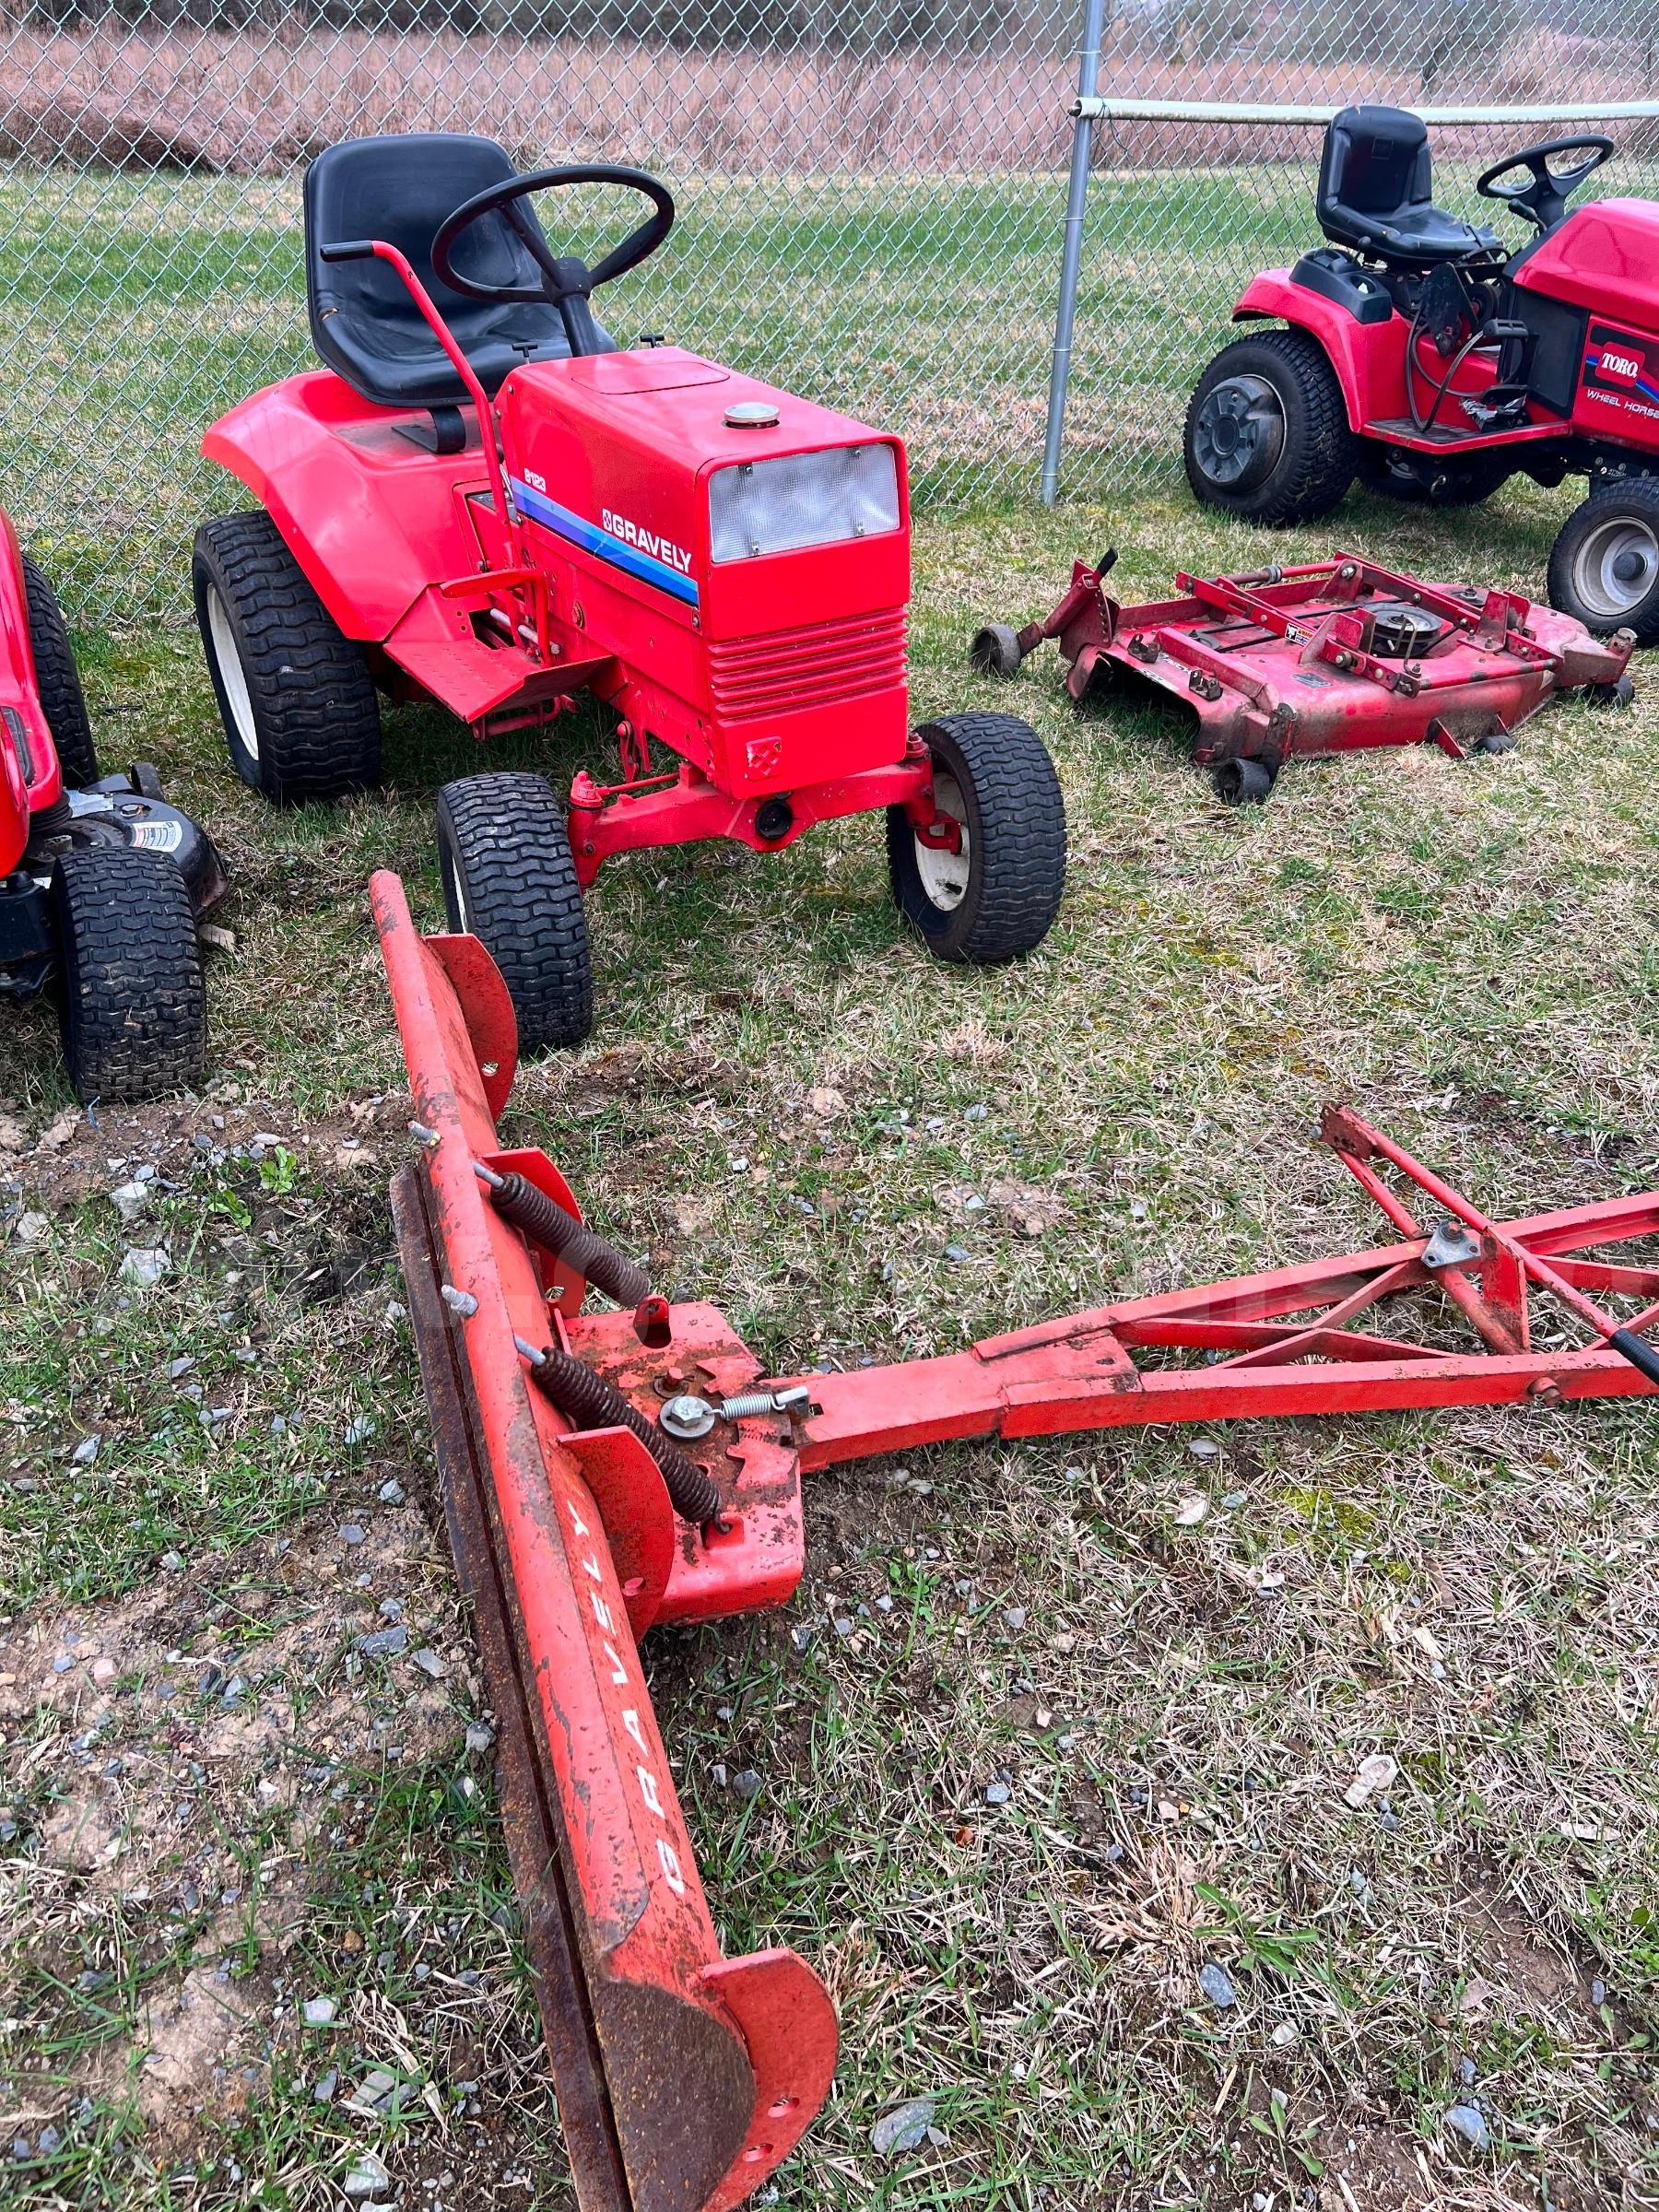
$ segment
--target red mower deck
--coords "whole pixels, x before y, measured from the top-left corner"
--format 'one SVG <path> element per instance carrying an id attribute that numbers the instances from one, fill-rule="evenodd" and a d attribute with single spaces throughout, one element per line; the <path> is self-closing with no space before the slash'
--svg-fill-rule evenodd
<path id="1" fill-rule="evenodd" d="M 1582 689 L 1606 705 L 1629 700 L 1630 632 L 1598 641 L 1578 621 L 1501 590 L 1422 582 L 1345 552 L 1317 563 L 1204 579 L 1178 573 L 1179 598 L 1129 606 L 1104 588 L 1115 554 L 1109 552 L 1096 569 L 1077 560 L 1069 589 L 1050 616 L 1016 632 L 996 625 L 976 635 L 971 658 L 981 672 L 1010 677 L 1044 640 L 1058 640 L 1070 694 L 1078 704 L 1146 684 L 1197 716 L 1196 763 L 1213 770 L 1222 797 L 1265 798 L 1287 757 L 1430 744 L 1459 759 L 1471 750 L 1506 750 L 1516 729 L 1559 693 Z"/>
<path id="2" fill-rule="evenodd" d="M 585 1229 L 564 1177 L 543 1152 L 501 1149 L 495 1127 L 517 1063 L 511 1005 L 499 974 L 475 938 L 417 935 L 398 878 L 381 873 L 371 896 L 414 1098 L 418 1159 L 394 1181 L 394 1210 L 458 1568 L 473 1601 L 490 1700 L 500 1718 L 501 1807 L 582 2212 L 716 2212 L 747 2197 L 793 2148 L 828 2094 L 837 2046 L 833 2008 L 812 1969 L 787 1949 L 722 1958 L 635 1648 L 648 1627 L 786 1603 L 803 1573 L 801 1475 L 857 1458 L 969 1436 L 1011 1438 L 1151 1423 L 1615 1396 L 1659 1386 L 1659 1355 L 1643 1333 L 1659 1316 L 1659 1265 L 1609 1260 L 1601 1248 L 1659 1234 L 1659 1192 L 1497 1224 L 1351 1112 L 1328 1108 L 1322 1133 L 1396 1230 L 1395 1243 L 1051 1320 L 935 1359 L 771 1381 L 715 1307 L 653 1299 L 640 1270 Z M 1385 1330 L 1383 1313 L 1409 1293 L 1425 1293 L 1433 1314 L 1422 1336 Z M 1383 1172 L 1418 1190 L 1441 1217 L 1425 1227 Z M 624 1312 L 585 1312 L 587 1288 L 602 1282 Z M 1557 1307 L 1537 1337 L 1535 1291 Z M 1623 1320 L 1591 1302 L 1594 1295 L 1631 1309 Z M 1561 1314 L 1593 1341 L 1562 1341 Z"/>

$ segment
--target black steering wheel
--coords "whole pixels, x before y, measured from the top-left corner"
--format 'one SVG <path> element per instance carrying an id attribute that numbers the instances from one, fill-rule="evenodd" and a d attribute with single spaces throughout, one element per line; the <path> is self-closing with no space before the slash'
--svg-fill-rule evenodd
<path id="1" fill-rule="evenodd" d="M 561 312 L 573 355 L 600 351 L 600 338 L 586 304 L 592 291 L 638 265 L 665 241 L 675 221 L 675 202 L 665 185 L 645 172 L 629 167 L 595 164 L 563 166 L 513 176 L 472 196 L 449 216 L 433 237 L 430 265 L 441 281 L 467 297 L 488 301 L 550 303 Z M 636 192 L 652 203 L 653 213 L 593 268 L 577 257 L 552 254 L 538 227 L 522 214 L 518 203 L 533 194 L 547 189 L 591 184 L 618 186 Z M 481 217 L 499 208 L 543 273 L 538 285 L 497 285 L 479 283 L 453 268 L 452 252 L 461 234 Z"/>
<path id="2" fill-rule="evenodd" d="M 1598 134 L 1580 134 L 1535 144 L 1491 166 L 1476 182 L 1478 194 L 1515 207 L 1529 217 L 1540 230 L 1546 230 L 1564 216 L 1569 196 L 1594 172 L 1612 158 L 1617 149 L 1612 139 Z M 1590 157 L 1570 171 L 1556 172 L 1547 166 L 1550 157 L 1582 151 Z M 1527 170 L 1528 181 L 1504 189 L 1497 181 L 1518 167 Z"/>

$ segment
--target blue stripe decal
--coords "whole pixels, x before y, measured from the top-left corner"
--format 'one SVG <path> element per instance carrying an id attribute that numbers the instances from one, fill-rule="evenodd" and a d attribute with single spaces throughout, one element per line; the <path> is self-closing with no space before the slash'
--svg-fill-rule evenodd
<path id="1" fill-rule="evenodd" d="M 511 479 L 512 494 L 523 512 L 569 541 L 629 573 L 693 606 L 700 603 L 697 582 L 669 564 L 627 544 L 518 479 Z"/>

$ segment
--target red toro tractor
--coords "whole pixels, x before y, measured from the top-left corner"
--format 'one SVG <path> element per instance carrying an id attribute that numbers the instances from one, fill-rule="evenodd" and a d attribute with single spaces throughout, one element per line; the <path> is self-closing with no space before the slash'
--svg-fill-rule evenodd
<path id="1" fill-rule="evenodd" d="M 32 999 L 56 977 L 64 1048 L 72 1083 L 80 1099 L 148 1097 L 197 1079 L 205 1065 L 206 1013 L 195 918 L 223 892 L 227 879 L 212 841 L 191 818 L 163 800 L 154 768 L 140 762 L 125 775 L 100 778 L 88 711 L 62 613 L 46 575 L 19 547 L 9 519 L 0 511 L 0 998 Z"/>
<path id="2" fill-rule="evenodd" d="M 1239 339 L 1212 360 L 1193 394 L 1184 432 L 1187 477 L 1201 501 L 1265 524 L 1289 525 L 1328 513 L 1358 476 L 1376 491 L 1460 506 L 1484 500 L 1515 471 L 1552 487 L 1571 472 L 1588 476 L 1591 494 L 1559 531 L 1549 562 L 1550 604 L 1603 635 L 1629 627 L 1641 646 L 1659 644 L 1659 203 L 1615 197 L 1568 210 L 1570 195 L 1615 154 L 1610 138 L 1584 134 L 1533 145 L 1494 164 L 1477 180 L 1480 194 L 1525 217 L 1535 235 L 1510 254 L 1491 230 L 1459 220 L 1433 205 L 1428 134 L 1418 116 L 1388 106 L 1351 106 L 1327 130 L 1317 189 L 1317 218 L 1330 245 L 1253 279 L 1237 304 L 1233 319 L 1288 324 Z"/>
<path id="3" fill-rule="evenodd" d="M 976 1437 L 1016 1440 L 1121 1426 L 1491 1404 L 1545 1406 L 1659 1388 L 1658 1192 L 1498 1223 L 1351 1111 L 1327 1108 L 1321 1134 L 1390 1223 L 1394 1241 L 1228 1281 L 1130 1298 L 899 1365 L 771 1378 L 716 1306 L 657 1296 L 641 1267 L 591 1229 L 553 1159 L 499 1135 L 517 1062 L 512 1006 L 500 972 L 473 936 L 418 937 L 396 877 L 381 874 L 371 891 L 415 1106 L 415 1155 L 392 1183 L 393 1211 L 458 1571 L 472 1601 L 489 1703 L 500 1720 L 497 1785 L 581 2212 L 725 2212 L 759 2187 L 809 2127 L 830 2088 L 838 2032 L 830 1999 L 808 1963 L 783 1947 L 724 1958 L 637 1649 L 648 1629 L 787 1603 L 804 1570 L 802 1477 L 865 1456 Z"/>
<path id="4" fill-rule="evenodd" d="M 449 783 L 437 802 L 439 854 L 449 921 L 486 942 L 508 980 L 525 1051 L 578 1041 L 591 1027 L 591 979 L 582 895 L 608 854 L 718 837 L 774 853 L 818 821 L 883 808 L 893 892 L 902 912 L 942 959 L 994 962 L 1030 949 L 1048 930 L 1064 888 L 1065 823 L 1058 781 L 1036 734 L 1015 718 L 970 712 L 908 728 L 905 639 L 911 551 L 904 453 L 897 439 L 653 338 L 619 349 L 593 315 L 591 296 L 661 247 L 675 218 L 669 192 L 639 170 L 583 165 L 517 174 L 500 146 L 480 137 L 421 134 L 343 142 L 312 163 L 304 192 L 311 333 L 325 367 L 255 394 L 208 430 L 203 450 L 246 483 L 264 511 L 211 521 L 198 533 L 194 567 L 197 613 L 233 761 L 244 780 L 278 802 L 326 798 L 376 782 L 381 760 L 380 698 L 438 700 L 479 735 L 550 721 L 587 691 L 615 713 L 621 771 L 609 785 L 579 772 L 563 805 L 542 777 L 498 771 Z M 594 266 L 550 246 L 529 203 L 536 194 L 583 184 L 627 188 L 651 203 L 647 218 Z"/>

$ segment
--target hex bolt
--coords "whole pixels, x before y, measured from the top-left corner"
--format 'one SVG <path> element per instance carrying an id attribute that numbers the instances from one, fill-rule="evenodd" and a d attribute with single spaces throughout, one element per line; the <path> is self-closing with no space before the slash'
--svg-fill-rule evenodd
<path id="1" fill-rule="evenodd" d="M 658 1418 L 661 1425 L 670 1435 L 682 1441 L 696 1441 L 705 1436 L 712 1430 L 718 1417 L 715 1407 L 700 1395 L 683 1392 L 671 1397 L 659 1408 Z"/>
<path id="2" fill-rule="evenodd" d="M 418 1145 L 428 1150 L 436 1149 L 441 1141 L 440 1133 L 416 1120 L 411 1120 L 407 1125 L 409 1132 Z"/>
<path id="3" fill-rule="evenodd" d="M 468 1319 L 476 1315 L 478 1310 L 478 1300 L 475 1296 L 446 1283 L 441 1287 L 441 1295 L 445 1304 L 461 1318 Z"/>

